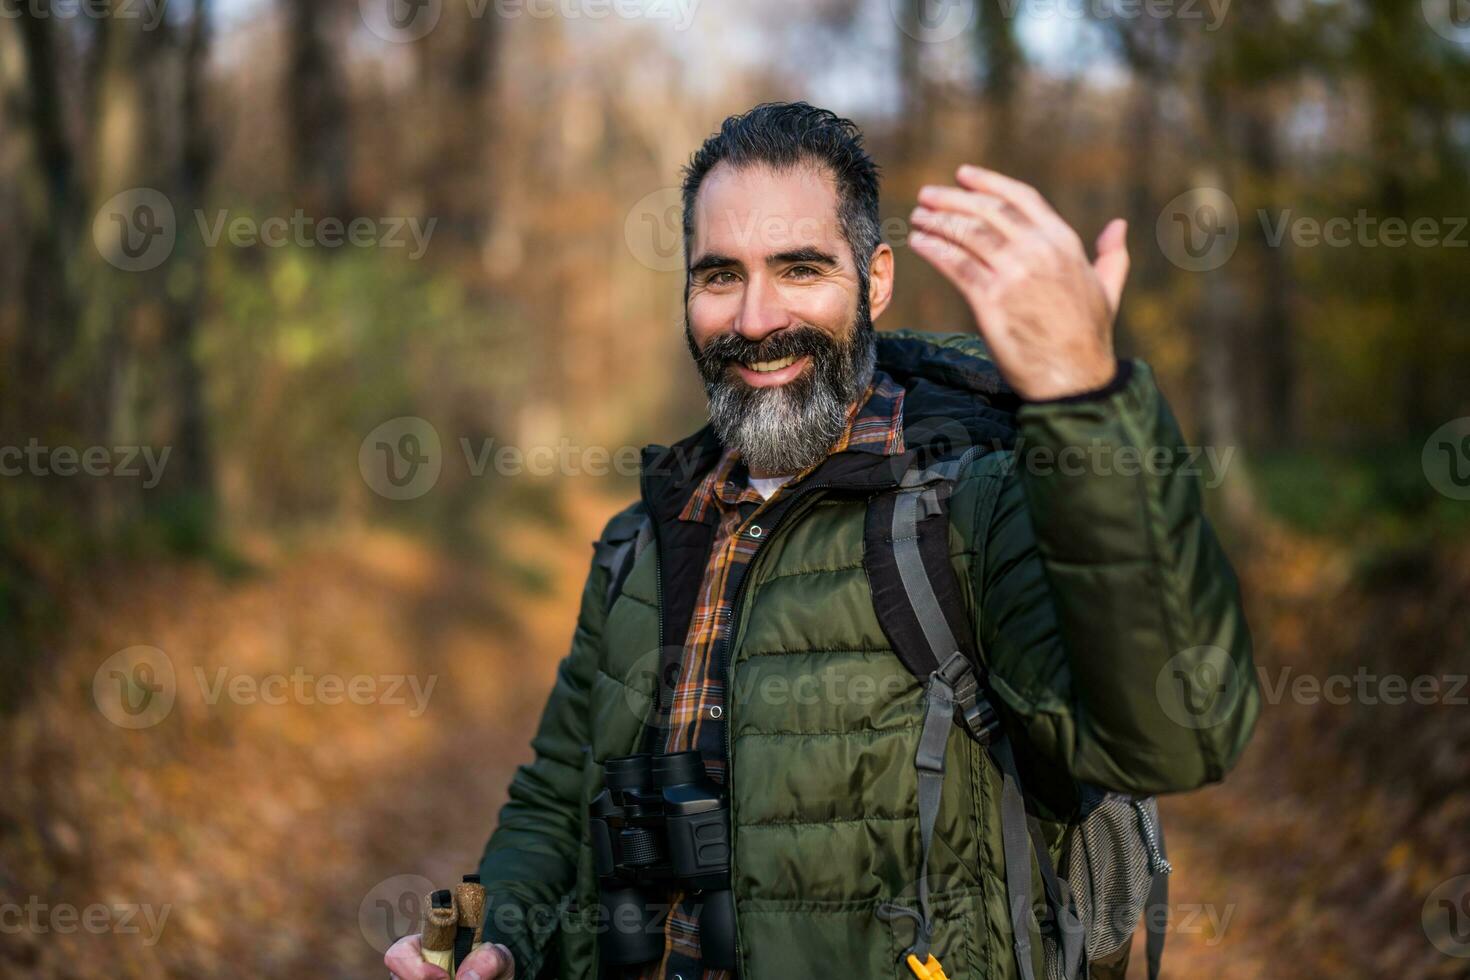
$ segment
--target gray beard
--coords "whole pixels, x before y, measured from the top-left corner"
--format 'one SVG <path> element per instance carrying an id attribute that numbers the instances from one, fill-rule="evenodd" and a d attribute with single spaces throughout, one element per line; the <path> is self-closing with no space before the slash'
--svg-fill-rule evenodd
<path id="1" fill-rule="evenodd" d="M 848 404 L 820 388 L 808 400 L 800 401 L 784 390 L 788 386 L 757 390 L 750 399 L 742 399 L 729 385 L 711 395 L 709 411 L 711 422 L 722 444 L 737 451 L 752 471 L 776 475 L 788 475 L 800 472 L 821 461 L 840 436 L 845 426 Z"/>
<path id="2" fill-rule="evenodd" d="M 753 388 L 732 377 L 722 365 L 717 376 L 698 359 L 709 399 L 709 421 L 721 443 L 739 454 L 750 470 L 773 475 L 790 475 L 809 469 L 826 458 L 846 427 L 849 408 L 871 382 L 876 366 L 876 335 L 866 309 L 861 309 L 847 339 L 803 348 L 814 360 L 802 377 L 776 388 Z"/>

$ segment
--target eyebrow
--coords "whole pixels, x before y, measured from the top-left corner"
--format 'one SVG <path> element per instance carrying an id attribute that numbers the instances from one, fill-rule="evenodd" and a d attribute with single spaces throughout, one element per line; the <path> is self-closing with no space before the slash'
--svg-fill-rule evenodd
<path id="1" fill-rule="evenodd" d="M 689 271 L 690 276 L 704 271 L 735 266 L 739 264 L 736 260 L 730 257 L 715 253 L 711 253 L 702 257 L 690 266 Z"/>
<path id="2" fill-rule="evenodd" d="M 767 258 L 766 263 L 770 265 L 801 263 L 834 267 L 839 263 L 835 256 L 814 247 L 803 247 L 774 254 Z M 691 276 L 705 271 L 740 266 L 739 262 L 734 258 L 716 253 L 709 253 L 690 266 L 689 272 Z"/>
<path id="3" fill-rule="evenodd" d="M 766 261 L 768 265 L 799 263 L 830 266 L 835 266 L 839 263 L 835 256 L 813 247 L 803 247 L 797 249 L 785 251 L 769 257 Z"/>

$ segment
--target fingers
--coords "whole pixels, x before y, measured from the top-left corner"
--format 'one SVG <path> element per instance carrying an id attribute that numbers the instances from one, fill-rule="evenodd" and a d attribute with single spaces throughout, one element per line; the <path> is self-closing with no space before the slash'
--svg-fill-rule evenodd
<path id="1" fill-rule="evenodd" d="M 392 975 L 400 980 L 447 980 L 448 975 L 444 970 L 423 961 L 421 939 L 417 934 L 402 938 L 389 948 L 384 957 L 384 963 Z"/>
<path id="2" fill-rule="evenodd" d="M 1029 185 L 991 170 L 967 164 L 957 169 L 956 176 L 960 185 L 972 191 L 993 195 L 1012 207 L 1038 227 L 1065 240 L 1076 240 L 1076 234 L 1037 190 Z"/>
<path id="3" fill-rule="evenodd" d="M 1127 222 L 1122 219 L 1114 219 L 1105 228 L 1096 241 L 1097 257 L 1093 265 L 1095 272 L 1107 298 L 1112 312 L 1118 310 L 1130 267 L 1131 261 L 1126 242 Z"/>
<path id="4" fill-rule="evenodd" d="M 1005 202 L 995 196 L 946 186 L 926 185 L 920 189 L 918 196 L 919 204 L 935 212 L 949 213 L 972 216 L 993 228 L 998 237 L 1004 240 L 1016 237 L 1021 232 L 1016 223 L 1005 211 Z"/>
<path id="5" fill-rule="evenodd" d="M 937 213 L 921 206 L 912 212 L 911 221 L 918 230 L 966 251 L 981 264 L 982 272 L 1020 275 L 1024 270 L 1017 242 L 1002 242 L 989 224 L 980 219 L 949 212 Z"/>
<path id="6" fill-rule="evenodd" d="M 514 976 L 514 961 L 510 950 L 503 945 L 487 943 L 477 949 L 461 963 L 456 974 L 456 980 L 511 980 Z"/>
<path id="7" fill-rule="evenodd" d="M 921 206 L 912 211 L 910 220 L 916 230 L 941 238 L 972 253 L 983 262 L 999 245 L 993 233 L 978 219 L 951 213 L 937 213 Z"/>
<path id="8" fill-rule="evenodd" d="M 969 251 L 943 238 L 918 230 L 910 233 L 908 241 L 915 252 L 927 260 L 967 297 L 977 289 L 983 289 L 993 278 L 995 273 L 987 268 Z"/>

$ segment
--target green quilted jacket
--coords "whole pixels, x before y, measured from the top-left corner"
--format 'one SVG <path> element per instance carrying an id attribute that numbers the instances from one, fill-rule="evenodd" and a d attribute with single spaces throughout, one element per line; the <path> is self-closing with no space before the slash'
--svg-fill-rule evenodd
<path id="1" fill-rule="evenodd" d="M 973 335 L 880 334 L 880 365 L 906 387 L 904 430 L 961 428 L 981 434 L 1011 426 L 1019 438 L 974 458 L 955 484 L 950 506 L 952 555 L 1000 711 L 1051 834 L 1062 825 L 1077 781 L 1136 795 L 1188 790 L 1221 779 L 1243 750 L 1260 706 L 1236 577 L 1202 509 L 1198 475 L 1190 468 L 1163 464 L 1184 441 L 1147 365 L 1133 360 L 1125 382 L 1094 399 L 1017 404 Z M 865 501 L 897 480 L 891 462 L 873 454 L 838 453 L 791 491 L 799 498 L 760 545 L 735 612 L 728 674 L 729 788 L 740 974 L 747 979 L 908 977 L 900 956 L 915 937 L 909 919 L 879 920 L 873 910 L 887 901 L 913 906 L 920 859 L 913 757 L 923 717 L 921 687 L 894 655 L 875 615 L 863 562 Z M 641 551 L 609 604 L 609 570 L 594 562 L 573 637 L 532 744 L 535 759 L 517 770 L 479 868 L 488 891 L 487 935 L 514 950 L 518 976 L 597 977 L 596 890 L 585 816 L 605 759 L 635 752 L 652 705 L 660 647 L 684 636 L 705 555 L 673 518 L 720 449 L 707 428 L 676 445 L 645 449 L 641 502 L 658 529 L 656 544 Z M 951 980 L 1015 977 L 998 808 L 999 776 L 985 751 L 954 726 L 930 869 L 937 920 L 934 947 Z"/>

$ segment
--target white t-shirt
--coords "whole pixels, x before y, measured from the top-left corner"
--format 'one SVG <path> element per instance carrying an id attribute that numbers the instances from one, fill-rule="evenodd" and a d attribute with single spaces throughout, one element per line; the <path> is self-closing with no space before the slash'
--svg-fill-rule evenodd
<path id="1" fill-rule="evenodd" d="M 790 479 L 790 475 L 763 478 L 749 477 L 749 484 L 765 499 L 769 499 L 776 491 L 782 485 Z"/>

